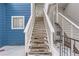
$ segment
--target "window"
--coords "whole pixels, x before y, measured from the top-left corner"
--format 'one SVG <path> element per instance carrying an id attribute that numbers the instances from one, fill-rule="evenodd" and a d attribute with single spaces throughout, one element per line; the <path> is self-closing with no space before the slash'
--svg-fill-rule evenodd
<path id="1" fill-rule="evenodd" d="M 12 16 L 11 19 L 12 17 L 11 21 L 12 27 L 10 28 L 15 29 L 24 29 L 24 16 Z"/>

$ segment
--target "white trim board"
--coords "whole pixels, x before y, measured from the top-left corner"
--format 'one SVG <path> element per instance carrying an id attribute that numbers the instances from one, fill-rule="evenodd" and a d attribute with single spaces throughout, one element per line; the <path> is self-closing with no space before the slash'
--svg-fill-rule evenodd
<path id="1" fill-rule="evenodd" d="M 11 29 L 24 29 L 25 23 L 25 17 L 23 16 L 11 16 Z M 23 27 L 18 28 L 14 28 L 13 25 L 13 17 L 23 17 Z"/>

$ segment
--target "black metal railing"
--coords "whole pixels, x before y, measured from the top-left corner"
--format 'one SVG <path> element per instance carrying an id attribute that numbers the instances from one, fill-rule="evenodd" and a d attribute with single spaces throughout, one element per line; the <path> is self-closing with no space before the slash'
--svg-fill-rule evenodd
<path id="1" fill-rule="evenodd" d="M 78 48 L 79 48 L 76 43 L 79 43 L 79 40 L 71 38 L 69 38 L 66 34 L 65 32 L 64 35 L 59 36 L 61 37 L 60 42 L 61 40 L 60 45 L 60 56 L 78 56 L 79 55 L 79 51 Z"/>
<path id="2" fill-rule="evenodd" d="M 77 39 L 75 39 L 68 37 L 66 33 L 64 32 L 63 31 L 62 27 L 57 23 L 55 23 L 55 25 L 57 28 L 56 29 L 60 28 L 58 29 L 61 29 L 56 32 L 57 34 L 56 35 L 60 37 L 59 40 L 54 40 L 54 44 L 60 43 L 59 44 L 59 48 L 60 56 L 74 56 L 79 55 L 79 47 L 77 43 L 79 43 L 79 40 Z M 62 33 L 63 33 L 63 34 L 62 35 Z M 56 42 L 57 43 L 55 43 L 55 42 Z"/>

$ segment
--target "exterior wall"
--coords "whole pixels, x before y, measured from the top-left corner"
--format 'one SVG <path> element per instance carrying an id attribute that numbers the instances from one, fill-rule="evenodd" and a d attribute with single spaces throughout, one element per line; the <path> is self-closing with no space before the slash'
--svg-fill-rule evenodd
<path id="1" fill-rule="evenodd" d="M 79 26 L 79 3 L 72 3 L 68 4 L 68 5 L 65 10 L 64 13 L 65 14 L 71 19 L 69 20 L 71 20 Z"/>
<path id="2" fill-rule="evenodd" d="M 36 4 L 36 16 L 38 17 L 42 17 L 43 15 L 43 6 L 37 6 Z"/>
<path id="3" fill-rule="evenodd" d="M 24 32 L 23 33 L 24 29 L 14 29 L 16 30 L 12 29 L 11 28 L 11 16 L 24 16 L 25 18 L 25 27 L 27 23 L 31 13 L 31 4 L 27 3 L 15 3 L 9 4 L 11 3 L 7 3 L 5 4 L 0 4 L 0 44 L 1 46 L 6 45 L 24 45 L 25 42 L 23 41 L 25 41 Z"/>
<path id="4" fill-rule="evenodd" d="M 49 3 L 45 3 L 44 8 L 47 14 Z"/>
<path id="5" fill-rule="evenodd" d="M 6 36 L 7 38 L 6 34 L 6 30 L 5 27 L 6 29 L 5 24 L 6 26 L 5 17 L 5 4 L 0 4 L 0 47 L 3 46 L 4 42 L 6 41 L 7 43 L 6 39 L 7 41 Z"/>
<path id="6" fill-rule="evenodd" d="M 8 45 L 24 45 L 25 41 L 24 43 L 25 39 L 24 34 L 24 29 L 14 29 L 16 30 L 11 29 L 11 16 L 24 16 L 25 18 L 25 26 L 30 16 L 31 9 L 31 5 L 29 3 L 23 4 L 25 3 L 21 4 L 15 4 L 17 3 L 13 4 L 6 4 L 6 18 L 7 22 L 6 20 L 7 24 L 6 23 L 7 27 L 6 30 L 7 28 L 8 41 Z"/>
<path id="7" fill-rule="evenodd" d="M 48 15 L 53 26 L 54 26 L 54 24 L 56 21 L 56 10 L 55 5 L 51 5 L 53 4 L 49 5 L 48 14 Z"/>

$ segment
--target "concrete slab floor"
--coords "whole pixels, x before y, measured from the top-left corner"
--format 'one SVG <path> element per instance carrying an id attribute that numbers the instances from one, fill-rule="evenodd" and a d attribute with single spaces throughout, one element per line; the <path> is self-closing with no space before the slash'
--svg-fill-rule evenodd
<path id="1" fill-rule="evenodd" d="M 0 56 L 25 56 L 25 47 L 24 46 L 4 46 L 4 47 L 0 48 L 0 50 L 2 50 L 2 51 L 0 51 Z M 3 49 L 3 50 L 2 50 Z"/>

